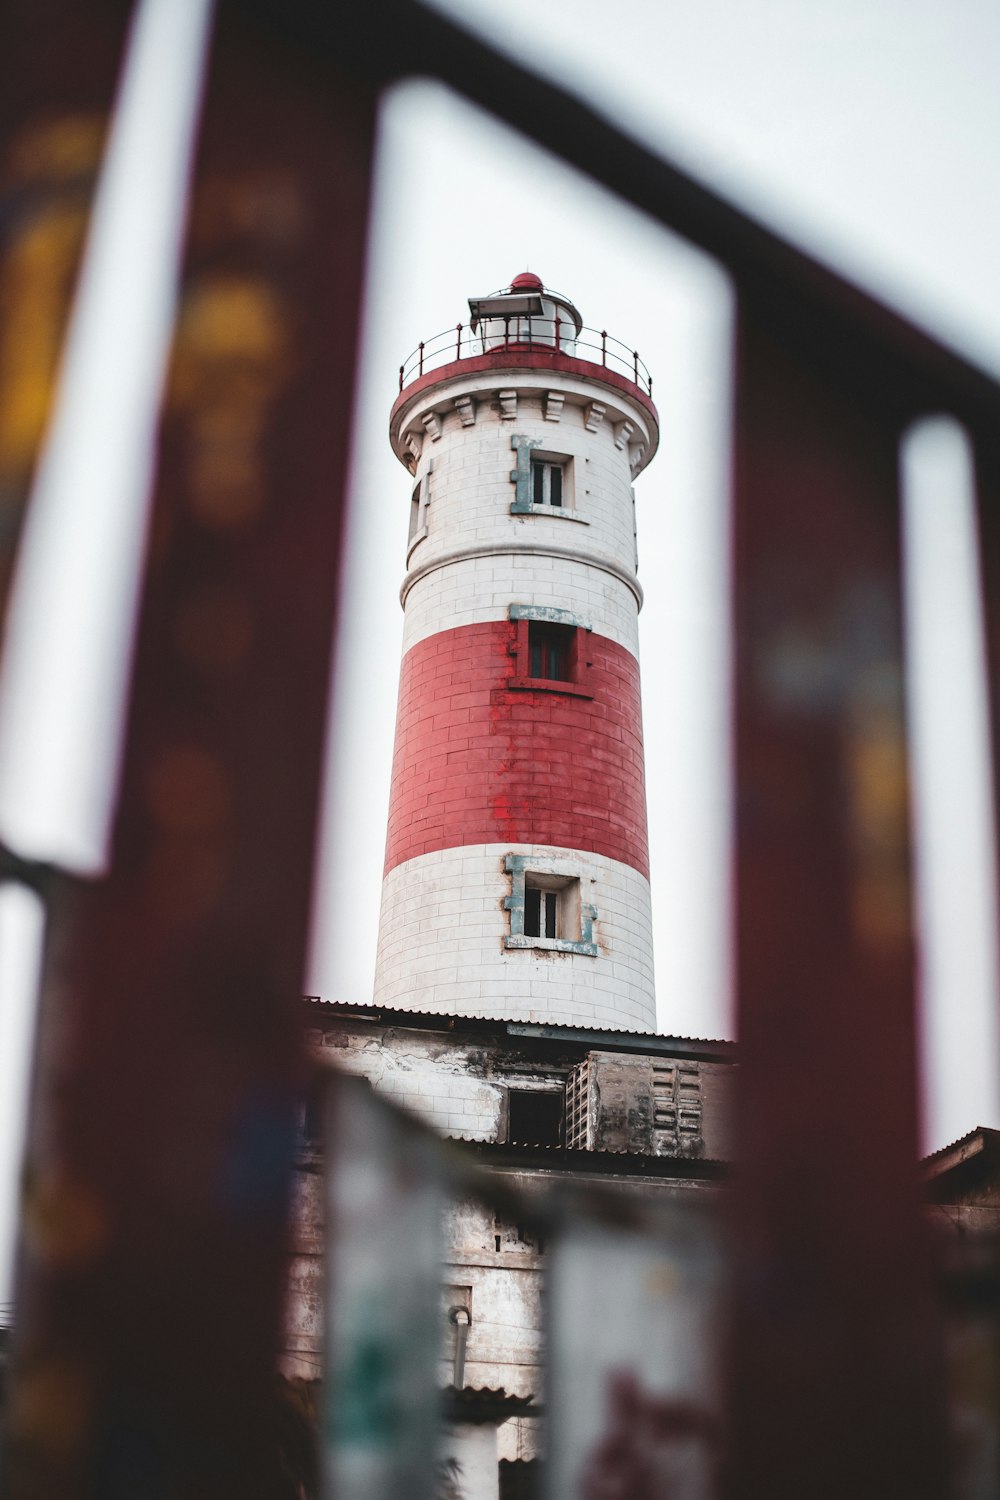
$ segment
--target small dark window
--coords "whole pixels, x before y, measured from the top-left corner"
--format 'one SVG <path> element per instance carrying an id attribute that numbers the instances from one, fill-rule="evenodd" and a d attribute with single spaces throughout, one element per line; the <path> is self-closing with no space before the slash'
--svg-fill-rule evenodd
<path id="1" fill-rule="evenodd" d="M 559 1145 L 562 1141 L 563 1105 L 563 1094 L 536 1090 L 511 1090 L 508 1094 L 508 1118 L 507 1141 L 524 1144 Z"/>
<path id="2" fill-rule="evenodd" d="M 325 1094 L 321 1086 L 315 1086 L 307 1094 L 303 1111 L 302 1132 L 305 1142 L 310 1146 L 316 1147 L 322 1140 L 325 1111 Z"/>
<path id="3" fill-rule="evenodd" d="M 529 651 L 529 676 L 536 679 L 556 681 L 571 681 L 571 654 L 574 638 L 574 630 L 572 626 L 559 625 L 530 621 L 528 633 Z"/>
<path id="4" fill-rule="evenodd" d="M 536 459 L 532 461 L 532 504 L 537 505 L 546 505 L 561 508 L 563 504 L 563 468 L 562 464 Z"/>
<path id="5" fill-rule="evenodd" d="M 555 938 L 557 934 L 557 892 L 553 890 L 542 890 L 525 883 L 524 933 L 526 936 Z"/>

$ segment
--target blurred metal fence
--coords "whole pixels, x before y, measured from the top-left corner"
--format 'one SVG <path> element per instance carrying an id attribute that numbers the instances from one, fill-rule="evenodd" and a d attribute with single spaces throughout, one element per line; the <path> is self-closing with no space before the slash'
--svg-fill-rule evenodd
<path id="1" fill-rule="evenodd" d="M 913 1166 L 917 1145 L 899 556 L 898 446 L 906 427 L 925 413 L 950 412 L 967 428 L 976 453 L 993 713 L 1000 638 L 1000 454 L 996 383 L 601 119 L 580 101 L 412 0 L 380 0 L 350 11 L 293 0 L 222 0 L 218 10 L 190 211 L 172 371 L 161 417 L 158 469 L 109 872 L 92 880 L 52 871 L 38 1057 L 27 1162 L 6 1482 L 13 1498 L 137 1495 L 251 1497 L 274 1494 L 270 1385 L 278 1325 L 294 1112 L 306 1069 L 294 1006 L 303 967 L 369 194 L 372 134 L 379 90 L 408 75 L 436 77 L 717 258 L 730 272 L 737 296 L 734 565 L 736 661 L 736 967 L 741 1041 L 741 1164 L 733 1194 L 733 1304 L 726 1349 L 727 1494 L 780 1500 L 939 1496 L 947 1492 L 939 1324 Z M 118 0 L 8 0 L 2 70 L 5 319 L 40 265 L 51 273 L 21 357 L 4 363 L 2 578 L 8 577 L 44 418 L 128 11 Z M 49 259 L 26 256 L 32 233 L 66 210 Z"/>

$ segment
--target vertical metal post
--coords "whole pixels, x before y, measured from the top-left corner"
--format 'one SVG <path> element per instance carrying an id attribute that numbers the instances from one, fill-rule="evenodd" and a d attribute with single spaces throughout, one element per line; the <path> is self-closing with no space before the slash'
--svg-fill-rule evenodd
<path id="1" fill-rule="evenodd" d="M 607 338 L 606 330 L 601 330 L 601 360 L 602 366 L 606 366 L 607 361 L 606 356 L 607 352 L 606 348 Z"/>
<path id="2" fill-rule="evenodd" d="M 462 324 L 461 322 L 456 325 L 456 358 L 457 360 L 461 358 L 461 346 Z"/>
<path id="3" fill-rule="evenodd" d="M 735 453 L 737 968 L 742 1086 L 734 1243 L 738 1259 L 732 1399 L 731 1496 L 775 1500 L 872 1500 L 892 1493 L 931 1500 L 945 1493 L 942 1431 L 928 1265 L 915 1168 L 918 1147 L 902 677 L 897 481 L 898 413 L 865 403 L 859 371 L 825 369 L 803 330 L 786 329 L 771 303 L 741 307 L 738 330 Z"/>
<path id="4" fill-rule="evenodd" d="M 1000 842 L 1000 447 L 995 428 L 991 422 L 984 422 L 980 428 L 970 433 L 974 445 L 981 580 L 984 616 L 983 627 L 989 700 L 988 706 L 991 737 L 991 761 L 993 780 L 994 814 L 998 822 L 993 836 Z M 993 1065 L 1000 1069 L 1000 1058 L 996 1058 Z"/>
<path id="5" fill-rule="evenodd" d="M 370 90 L 257 30 L 234 0 L 222 4 L 192 204 L 184 284 L 162 426 L 159 471 L 110 873 L 98 882 L 57 881 L 44 974 L 41 1059 L 31 1131 L 7 1480 L 9 1499 L 101 1500 L 126 1493 L 250 1500 L 274 1494 L 276 1453 L 272 1381 L 282 1296 L 288 1191 L 303 1066 L 296 1001 L 302 987 L 366 224 L 374 99 Z"/>

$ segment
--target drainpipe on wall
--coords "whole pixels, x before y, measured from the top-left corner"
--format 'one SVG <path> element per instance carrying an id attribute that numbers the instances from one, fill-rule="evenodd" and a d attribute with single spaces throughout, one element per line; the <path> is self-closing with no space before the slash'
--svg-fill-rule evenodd
<path id="1" fill-rule="evenodd" d="M 449 1311 L 448 1317 L 451 1324 L 455 1326 L 455 1341 L 453 1383 L 456 1390 L 463 1389 L 466 1348 L 469 1327 L 471 1323 L 471 1315 L 468 1309 L 462 1306 L 453 1306 Z"/>

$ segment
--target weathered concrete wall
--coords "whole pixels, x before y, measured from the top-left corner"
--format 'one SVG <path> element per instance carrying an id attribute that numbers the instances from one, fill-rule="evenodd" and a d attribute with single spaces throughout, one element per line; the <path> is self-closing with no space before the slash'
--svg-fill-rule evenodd
<path id="1" fill-rule="evenodd" d="M 442 1340 L 440 1374 L 442 1387 L 454 1379 L 455 1331 L 446 1314 L 452 1306 L 464 1308 L 470 1318 L 465 1357 L 465 1385 L 501 1389 L 542 1402 L 544 1247 L 533 1233 L 498 1214 L 489 1202 L 470 1201 L 452 1204 L 447 1217 L 442 1282 Z M 550 1085 L 568 1072 L 566 1059 L 558 1068 L 547 1056 L 531 1060 L 520 1048 L 479 1045 L 467 1038 L 406 1028 L 376 1028 L 362 1021 L 349 1021 L 317 1035 L 317 1050 L 370 1080 L 374 1086 L 445 1132 L 495 1141 L 504 1125 L 504 1095 L 508 1086 Z M 306 1158 L 296 1180 L 285 1355 L 281 1366 L 286 1374 L 317 1375 L 322 1329 L 322 1183 L 318 1157 Z M 574 1172 L 573 1182 L 637 1196 L 695 1194 L 718 1191 L 702 1182 Z M 533 1457 L 539 1442 L 537 1420 L 517 1417 L 500 1428 L 500 1457 Z M 502 1169 L 503 1179 L 525 1196 L 536 1195 L 568 1174 L 557 1165 L 521 1170 Z"/>
<path id="2" fill-rule="evenodd" d="M 536 1242 L 521 1237 L 516 1226 L 499 1222 L 488 1205 L 469 1203 L 455 1206 L 448 1216 L 445 1280 L 450 1287 L 463 1289 L 471 1320 L 467 1337 L 465 1383 L 475 1387 L 503 1388 L 511 1395 L 541 1397 L 541 1305 L 543 1260 Z M 449 1379 L 454 1366 L 451 1334 L 442 1373 Z"/>
<path id="3" fill-rule="evenodd" d="M 571 1145 L 592 1150 L 663 1156 L 682 1156 L 725 1161 L 733 1157 L 732 1118 L 733 1065 L 696 1060 L 601 1051 L 592 1053 L 573 1073 L 567 1091 L 566 1138 Z"/>
<path id="4" fill-rule="evenodd" d="M 375 1029 L 360 1021 L 312 1034 L 317 1053 L 343 1068 L 367 1078 L 376 1089 L 396 1104 L 413 1111 L 444 1134 L 489 1140 L 497 1138 L 509 1076 L 495 1052 L 474 1042 L 457 1039 L 444 1033 L 414 1029 Z"/>
<path id="5" fill-rule="evenodd" d="M 562 1088 L 574 1066 L 587 1056 L 587 1042 L 515 1037 L 499 1025 L 467 1023 L 456 1031 L 421 1027 L 418 1017 L 404 1027 L 356 1017 L 323 1016 L 323 1007 L 315 1006 L 314 1019 L 324 1021 L 309 1034 L 315 1055 L 368 1079 L 379 1092 L 423 1118 L 444 1134 L 467 1136 L 480 1141 L 503 1141 L 507 1133 L 507 1091 Z M 544 1247 L 530 1231 L 508 1220 L 486 1201 L 453 1203 L 447 1216 L 441 1298 L 441 1386 L 451 1383 L 454 1375 L 455 1331 L 447 1316 L 451 1307 L 462 1307 L 470 1316 L 463 1383 L 473 1387 L 503 1388 L 511 1395 L 543 1401 Z M 322 1323 L 322 1181 L 319 1155 L 306 1153 L 296 1182 L 283 1372 L 315 1377 L 320 1371 Z M 643 1197 L 716 1193 L 717 1187 L 695 1179 L 650 1178 L 618 1172 L 566 1170 L 554 1157 L 550 1166 L 540 1156 L 538 1166 L 497 1169 L 504 1182 L 529 1197 L 570 1176 L 576 1185 Z M 541 1420 L 517 1416 L 499 1426 L 495 1458 L 531 1459 L 544 1449 Z M 720 1106 L 716 1094 L 725 1090 L 730 1065 L 701 1063 L 712 1078 L 713 1109 Z M 638 1073 L 649 1059 L 640 1055 Z"/>

